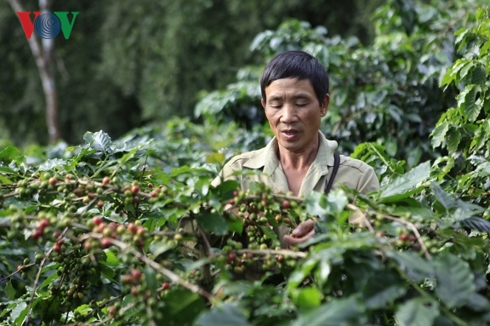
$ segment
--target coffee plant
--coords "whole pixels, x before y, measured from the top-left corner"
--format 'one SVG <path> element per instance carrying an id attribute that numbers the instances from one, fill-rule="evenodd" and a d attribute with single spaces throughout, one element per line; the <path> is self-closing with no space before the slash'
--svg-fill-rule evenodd
<path id="1" fill-rule="evenodd" d="M 388 164 L 386 173 L 381 173 L 383 187 L 379 193 L 367 197 L 341 188 L 328 194 L 313 193 L 304 199 L 276 193 L 257 183 L 243 192 L 233 180 L 214 187 L 209 184 L 227 156 L 206 145 L 210 139 L 222 137 L 228 130 L 206 134 L 193 144 L 187 142 L 201 127 L 177 120 L 169 123 L 159 136 L 155 130 L 138 130 L 115 142 L 104 132 L 86 133 L 83 145 L 71 147 L 46 149 L 47 158 L 25 154 L 7 143 L 1 152 L 2 203 L 0 225 L 1 323 L 7 325 L 79 325 L 92 324 L 137 325 L 267 325 L 271 324 L 316 325 L 366 324 L 383 325 L 483 325 L 490 319 L 487 278 L 489 243 L 485 232 L 490 230 L 484 209 L 443 189 L 439 181 L 441 169 L 426 162 L 405 173 L 382 149 L 366 143 L 356 153 L 374 166 Z M 276 231 L 279 227 L 291 229 L 308 218 L 316 219 L 318 235 L 299 248 L 282 248 Z M 176 164 L 175 160 L 188 163 L 168 170 L 166 164 Z M 172 138 L 173 146 L 180 142 L 181 147 L 170 148 L 166 138 Z M 188 128 L 180 140 L 177 131 Z M 227 143 L 232 148 L 239 148 L 237 144 Z"/>
<path id="2" fill-rule="evenodd" d="M 274 192 L 259 183 L 244 192 L 236 181 L 227 181 L 214 188 L 211 183 L 223 164 L 234 154 L 263 146 L 267 140 L 263 132 L 243 130 L 234 125 L 221 125 L 205 121 L 201 126 L 177 118 L 158 128 L 134 130 L 116 141 L 103 131 L 86 133 L 81 145 L 20 149 L 3 141 L 0 150 L 0 325 L 9 325 L 396 325 L 486 325 L 490 323 L 489 258 L 490 245 L 488 149 L 489 67 L 488 54 L 489 10 L 481 9 L 474 12 L 477 24 L 457 31 L 455 40 L 460 58 L 447 68 L 441 85 L 458 89 L 455 108 L 448 108 L 431 134 L 436 160 L 420 163 L 409 169 L 404 161 L 394 159 L 391 151 L 379 142 L 365 142 L 356 147 L 352 155 L 375 167 L 381 182 L 381 191 L 366 196 L 340 186 L 326 195 L 314 192 L 303 198 Z M 298 247 L 284 248 L 278 235 L 309 219 L 316 221 L 316 236 Z"/>
<path id="3" fill-rule="evenodd" d="M 372 44 L 364 45 L 354 37 L 344 39 L 336 35 L 330 35 L 327 28 L 320 26 L 313 27 L 307 21 L 287 20 L 275 30 L 267 30 L 257 35 L 250 47 L 251 51 L 263 57 L 263 65 L 242 68 L 237 74 L 237 80 L 225 89 L 212 92 L 203 97 L 196 107 L 195 115 L 211 119 L 234 120 L 248 126 L 265 121 L 260 104 L 260 89 L 258 83 L 263 67 L 274 55 L 286 50 L 304 50 L 314 55 L 326 68 L 330 77 L 330 101 L 328 113 L 322 124 L 322 130 L 329 138 L 336 139 L 342 152 L 351 153 L 361 142 L 375 142 L 383 145 L 390 156 L 404 161 L 408 168 L 426 160 L 433 160 L 438 157 L 427 140 L 442 113 L 448 108 L 456 104 L 455 98 L 458 93 L 456 85 L 447 82 L 444 89 L 438 86 L 449 66 L 464 55 L 464 51 L 455 46 L 456 32 L 459 28 L 479 25 L 475 13 L 479 7 L 483 12 L 487 6 L 486 1 L 418 1 L 388 0 L 385 5 L 381 6 L 372 18 L 375 28 L 375 36 Z"/>

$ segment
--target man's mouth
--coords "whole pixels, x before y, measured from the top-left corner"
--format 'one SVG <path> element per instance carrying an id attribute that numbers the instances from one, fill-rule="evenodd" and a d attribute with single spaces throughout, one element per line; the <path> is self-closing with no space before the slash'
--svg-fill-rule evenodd
<path id="1" fill-rule="evenodd" d="M 283 130 L 282 133 L 289 136 L 295 135 L 299 132 L 296 130 Z"/>
<path id="2" fill-rule="evenodd" d="M 295 140 L 298 136 L 300 131 L 292 129 L 290 130 L 283 130 L 281 131 L 282 135 L 282 138 L 285 140 Z"/>

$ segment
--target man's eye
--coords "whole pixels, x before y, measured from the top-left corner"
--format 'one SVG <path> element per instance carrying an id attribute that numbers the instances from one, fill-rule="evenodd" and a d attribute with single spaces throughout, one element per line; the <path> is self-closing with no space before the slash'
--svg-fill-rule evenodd
<path id="1" fill-rule="evenodd" d="M 307 106 L 308 103 L 296 103 L 296 106 L 301 107 Z"/>

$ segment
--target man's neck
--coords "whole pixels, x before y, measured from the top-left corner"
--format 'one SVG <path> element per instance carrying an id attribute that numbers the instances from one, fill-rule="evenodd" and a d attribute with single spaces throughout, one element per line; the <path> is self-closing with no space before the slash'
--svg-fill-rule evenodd
<path id="1" fill-rule="evenodd" d="M 279 146 L 277 152 L 279 160 L 283 169 L 288 170 L 295 170 L 299 171 L 304 170 L 308 170 L 311 165 L 315 159 L 319 148 L 319 141 L 317 138 L 317 141 L 301 151 L 296 152 L 288 150 Z"/>

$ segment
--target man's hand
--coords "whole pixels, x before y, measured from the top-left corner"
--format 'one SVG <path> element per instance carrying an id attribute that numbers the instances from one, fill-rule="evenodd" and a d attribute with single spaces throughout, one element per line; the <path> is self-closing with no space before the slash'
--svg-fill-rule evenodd
<path id="1" fill-rule="evenodd" d="M 292 231 L 291 235 L 286 235 L 284 236 L 284 240 L 290 245 L 296 245 L 304 242 L 311 238 L 315 235 L 315 221 L 311 219 L 301 223 Z"/>

